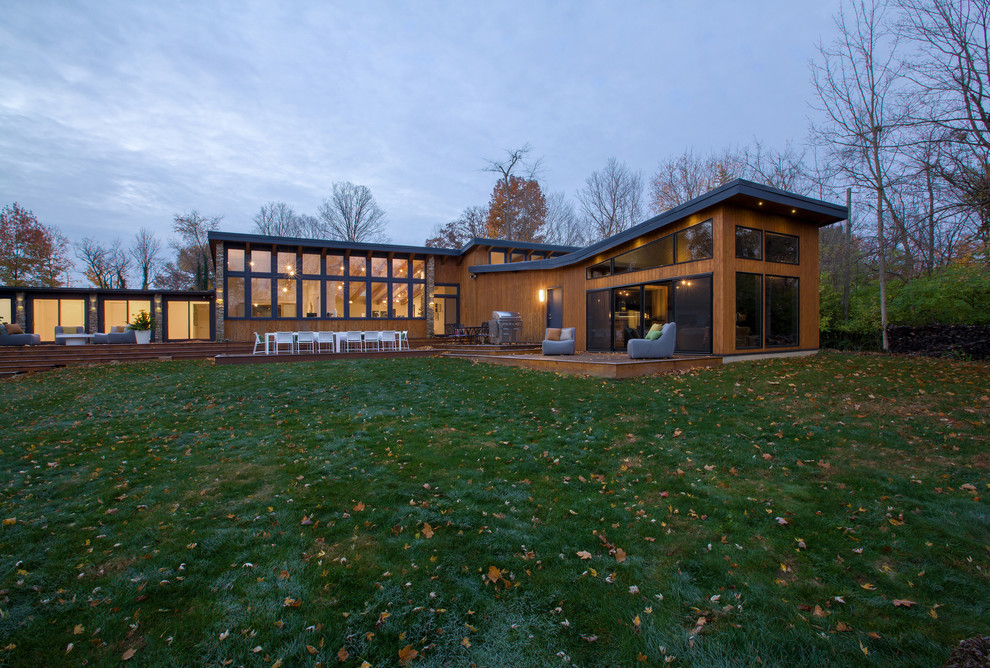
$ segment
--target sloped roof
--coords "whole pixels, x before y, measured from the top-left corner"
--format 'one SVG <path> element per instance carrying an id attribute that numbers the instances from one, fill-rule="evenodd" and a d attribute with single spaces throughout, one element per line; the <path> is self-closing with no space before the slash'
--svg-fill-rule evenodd
<path id="1" fill-rule="evenodd" d="M 846 207 L 788 192 L 742 179 L 737 179 L 608 238 L 570 253 L 550 259 L 492 265 L 476 265 L 468 267 L 471 273 L 490 273 L 510 271 L 523 271 L 560 268 L 580 262 L 715 205 L 729 202 L 795 217 L 816 224 L 820 227 L 847 219 Z"/>

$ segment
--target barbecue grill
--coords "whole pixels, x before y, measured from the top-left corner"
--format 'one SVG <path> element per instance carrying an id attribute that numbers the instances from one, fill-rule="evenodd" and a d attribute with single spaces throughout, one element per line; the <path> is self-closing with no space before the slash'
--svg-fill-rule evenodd
<path id="1" fill-rule="evenodd" d="M 518 343 L 520 338 L 522 326 L 522 320 L 519 312 L 501 311 L 497 310 L 492 312 L 492 318 L 489 322 L 489 335 L 493 344 Z"/>

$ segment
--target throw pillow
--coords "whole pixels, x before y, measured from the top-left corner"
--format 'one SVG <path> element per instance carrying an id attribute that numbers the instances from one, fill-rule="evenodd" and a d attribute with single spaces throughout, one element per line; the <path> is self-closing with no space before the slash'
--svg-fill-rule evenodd
<path id="1" fill-rule="evenodd" d="M 0 335 L 4 335 L 7 334 L 6 326 L 2 323 L 0 323 Z"/>
<path id="2" fill-rule="evenodd" d="M 661 338 L 661 331 L 658 329 L 652 329 L 646 334 L 645 339 L 652 341 Z"/>
<path id="3" fill-rule="evenodd" d="M 651 327 L 649 331 L 661 331 L 663 326 L 664 325 L 662 325 L 658 323 L 654 323 Z"/>
<path id="4" fill-rule="evenodd" d="M 16 323 L 11 323 L 6 326 L 6 330 L 7 334 L 11 335 L 22 334 L 24 333 L 20 326 Z"/>
<path id="5" fill-rule="evenodd" d="M 557 341 L 561 340 L 561 328 L 547 328 L 546 339 L 552 341 Z"/>
<path id="6" fill-rule="evenodd" d="M 574 328 L 562 328 L 561 331 L 560 340 L 564 341 L 568 341 L 573 338 L 573 334 Z"/>

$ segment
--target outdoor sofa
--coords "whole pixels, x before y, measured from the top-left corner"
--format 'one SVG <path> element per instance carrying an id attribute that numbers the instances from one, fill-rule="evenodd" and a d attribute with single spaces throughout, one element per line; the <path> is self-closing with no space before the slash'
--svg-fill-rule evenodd
<path id="1" fill-rule="evenodd" d="M 576 328 L 572 327 L 568 328 L 547 328 L 545 338 L 542 344 L 542 355 L 573 355 L 575 352 L 575 344 Z"/>
<path id="2" fill-rule="evenodd" d="M 93 344 L 137 344 L 135 331 L 120 326 L 113 328 L 109 333 L 97 333 L 93 335 Z"/>
<path id="3" fill-rule="evenodd" d="M 18 325 L 14 323 L 6 325 L 0 324 L 0 346 L 16 346 L 35 345 L 40 344 L 40 334 L 24 333 Z"/>
<path id="4" fill-rule="evenodd" d="M 646 339 L 630 339 L 627 344 L 628 356 L 633 359 L 657 359 L 673 357 L 676 338 L 676 323 L 668 322 L 659 329 L 659 335 L 651 341 L 649 332 Z"/>

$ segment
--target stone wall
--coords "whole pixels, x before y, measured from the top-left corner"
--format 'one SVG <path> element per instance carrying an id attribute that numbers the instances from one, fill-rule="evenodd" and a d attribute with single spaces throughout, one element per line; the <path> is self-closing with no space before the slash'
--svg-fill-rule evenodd
<path id="1" fill-rule="evenodd" d="M 223 242 L 218 242 L 216 248 L 215 279 L 215 340 L 219 342 L 225 340 L 224 322 L 225 316 L 225 293 L 224 295 L 226 261 L 225 260 L 225 248 Z"/>
<path id="2" fill-rule="evenodd" d="M 969 358 L 974 359 L 990 359 L 990 326 L 964 325 L 926 325 L 917 327 L 903 326 L 887 326 L 888 341 L 891 353 L 918 354 L 932 356 Z"/>

